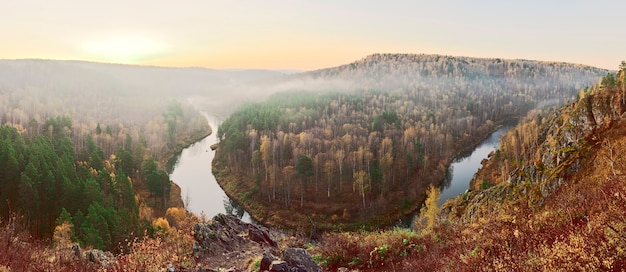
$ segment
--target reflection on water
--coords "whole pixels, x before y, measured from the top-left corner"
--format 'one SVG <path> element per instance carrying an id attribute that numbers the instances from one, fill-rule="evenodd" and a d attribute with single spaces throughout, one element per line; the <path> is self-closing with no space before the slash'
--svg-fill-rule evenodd
<path id="1" fill-rule="evenodd" d="M 216 152 L 210 149 L 211 145 L 217 143 L 216 133 L 220 120 L 215 117 L 205 113 L 205 115 L 214 133 L 184 149 L 181 153 L 173 158 L 168 164 L 168 169 L 170 179 L 181 187 L 182 198 L 186 203 L 186 209 L 199 216 L 203 211 L 207 218 L 211 218 L 219 213 L 227 213 L 236 215 L 246 222 L 251 222 L 250 216 L 239 204 L 227 197 L 217 182 L 211 168 L 212 162 Z"/>

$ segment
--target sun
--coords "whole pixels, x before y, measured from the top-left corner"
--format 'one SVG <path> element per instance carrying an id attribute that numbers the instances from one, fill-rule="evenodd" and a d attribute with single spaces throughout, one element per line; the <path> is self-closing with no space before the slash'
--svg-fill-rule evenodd
<path id="1" fill-rule="evenodd" d="M 92 58 L 102 61 L 114 63 L 120 63 L 135 64 L 162 56 L 168 52 L 168 46 L 160 42 L 146 38 L 137 36 L 121 36 L 92 41 L 87 43 L 83 46 L 86 53 Z"/>

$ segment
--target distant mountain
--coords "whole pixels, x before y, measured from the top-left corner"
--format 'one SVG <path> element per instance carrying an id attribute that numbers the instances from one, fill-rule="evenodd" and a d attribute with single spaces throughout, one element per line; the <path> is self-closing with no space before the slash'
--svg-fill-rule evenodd
<path id="1" fill-rule="evenodd" d="M 141 94 L 142 92 L 178 95 L 203 95 L 227 88 L 231 88 L 239 84 L 264 78 L 284 75 L 280 72 L 268 70 L 221 70 L 202 68 L 176 68 L 99 63 L 80 61 L 68 61 L 26 59 L 22 60 L 0 60 L 0 86 L 17 86 L 50 87 L 57 84 L 67 88 L 62 88 L 63 91 L 75 91 L 79 88 L 81 92 L 99 90 L 107 92 L 116 91 L 130 94 L 134 93 Z"/>
<path id="2" fill-rule="evenodd" d="M 53 92 L 59 96 L 93 95 L 102 96 L 120 95 L 150 98 L 161 97 L 171 97 L 177 99 L 183 99 L 191 97 L 202 97 L 193 102 L 200 105 L 205 109 L 209 109 L 214 114 L 224 116 L 228 114 L 242 102 L 262 100 L 267 96 L 256 89 L 250 88 L 248 82 L 254 82 L 261 79 L 279 77 L 286 74 L 278 71 L 266 70 L 222 70 L 202 68 L 175 68 L 98 63 L 81 61 L 71 61 L 28 59 L 21 60 L 0 60 L 0 93 L 16 91 L 26 96 L 35 95 L 31 92 L 44 93 Z"/>

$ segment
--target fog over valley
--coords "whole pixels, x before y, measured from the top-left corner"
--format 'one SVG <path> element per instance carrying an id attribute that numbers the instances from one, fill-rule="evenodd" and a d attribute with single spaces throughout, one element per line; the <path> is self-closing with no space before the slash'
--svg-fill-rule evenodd
<path id="1" fill-rule="evenodd" d="M 483 209 L 496 209 L 483 201 L 526 196 L 518 208 L 527 213 L 526 205 L 540 205 L 558 193 L 558 187 L 583 164 L 589 141 L 596 141 L 589 133 L 611 128 L 625 110 L 623 95 L 625 62 L 615 71 L 578 64 L 517 59 L 479 58 L 423 54 L 372 54 L 344 65 L 309 71 L 283 70 L 180 68 L 41 59 L 0 60 L 0 210 L 1 242 L 18 233 L 25 250 L 58 256 L 57 262 L 1 253 L 0 266 L 23 267 L 32 262 L 39 268 L 53 264 L 63 270 L 147 268 L 138 261 L 150 254 L 149 267 L 175 267 L 184 271 L 198 267 L 247 267 L 253 271 L 272 270 L 260 260 L 271 251 L 296 268 L 304 263 L 289 263 L 293 251 L 304 255 L 311 271 L 334 270 L 340 267 L 368 270 L 387 269 L 390 259 L 408 270 L 435 267 L 421 261 L 421 254 L 435 254 L 424 247 L 444 247 L 433 242 L 432 234 L 457 242 L 447 228 L 463 234 L 464 220 L 499 220 Z M 488 155 L 482 154 L 480 166 L 462 172 L 477 173 L 471 180 L 454 181 L 455 193 L 440 193 L 450 187 L 453 163 L 485 144 L 500 146 Z M 614 178 L 620 175 L 624 165 L 609 153 Z M 601 146 L 610 150 L 623 139 L 609 138 Z M 465 243 L 462 250 L 485 246 L 475 241 Z M 19 231 L 12 222 L 25 226 Z M 278 244 L 291 245 L 282 251 Z M 256 258 L 258 265 L 245 263 Z M 356 250 L 346 254 L 346 246 Z"/>

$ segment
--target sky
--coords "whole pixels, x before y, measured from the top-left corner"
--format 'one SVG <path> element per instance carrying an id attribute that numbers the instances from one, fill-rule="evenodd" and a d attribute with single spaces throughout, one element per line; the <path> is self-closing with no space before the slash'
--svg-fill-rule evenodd
<path id="1" fill-rule="evenodd" d="M 0 59 L 32 58 L 77 60 L 177 67 L 201 67 L 221 69 L 282 69 L 313 70 L 346 64 L 374 53 L 418 53 L 478 57 L 572 62 L 616 70 L 621 61 L 626 59 L 626 1 L 531 0 L 519 1 L 472 1 L 450 0 L 446 1 L 396 0 L 379 1 L 301 0 L 226 1 L 206 0 L 118 0 L 96 1 L 74 0 L 2 0 L 0 4 Z"/>

